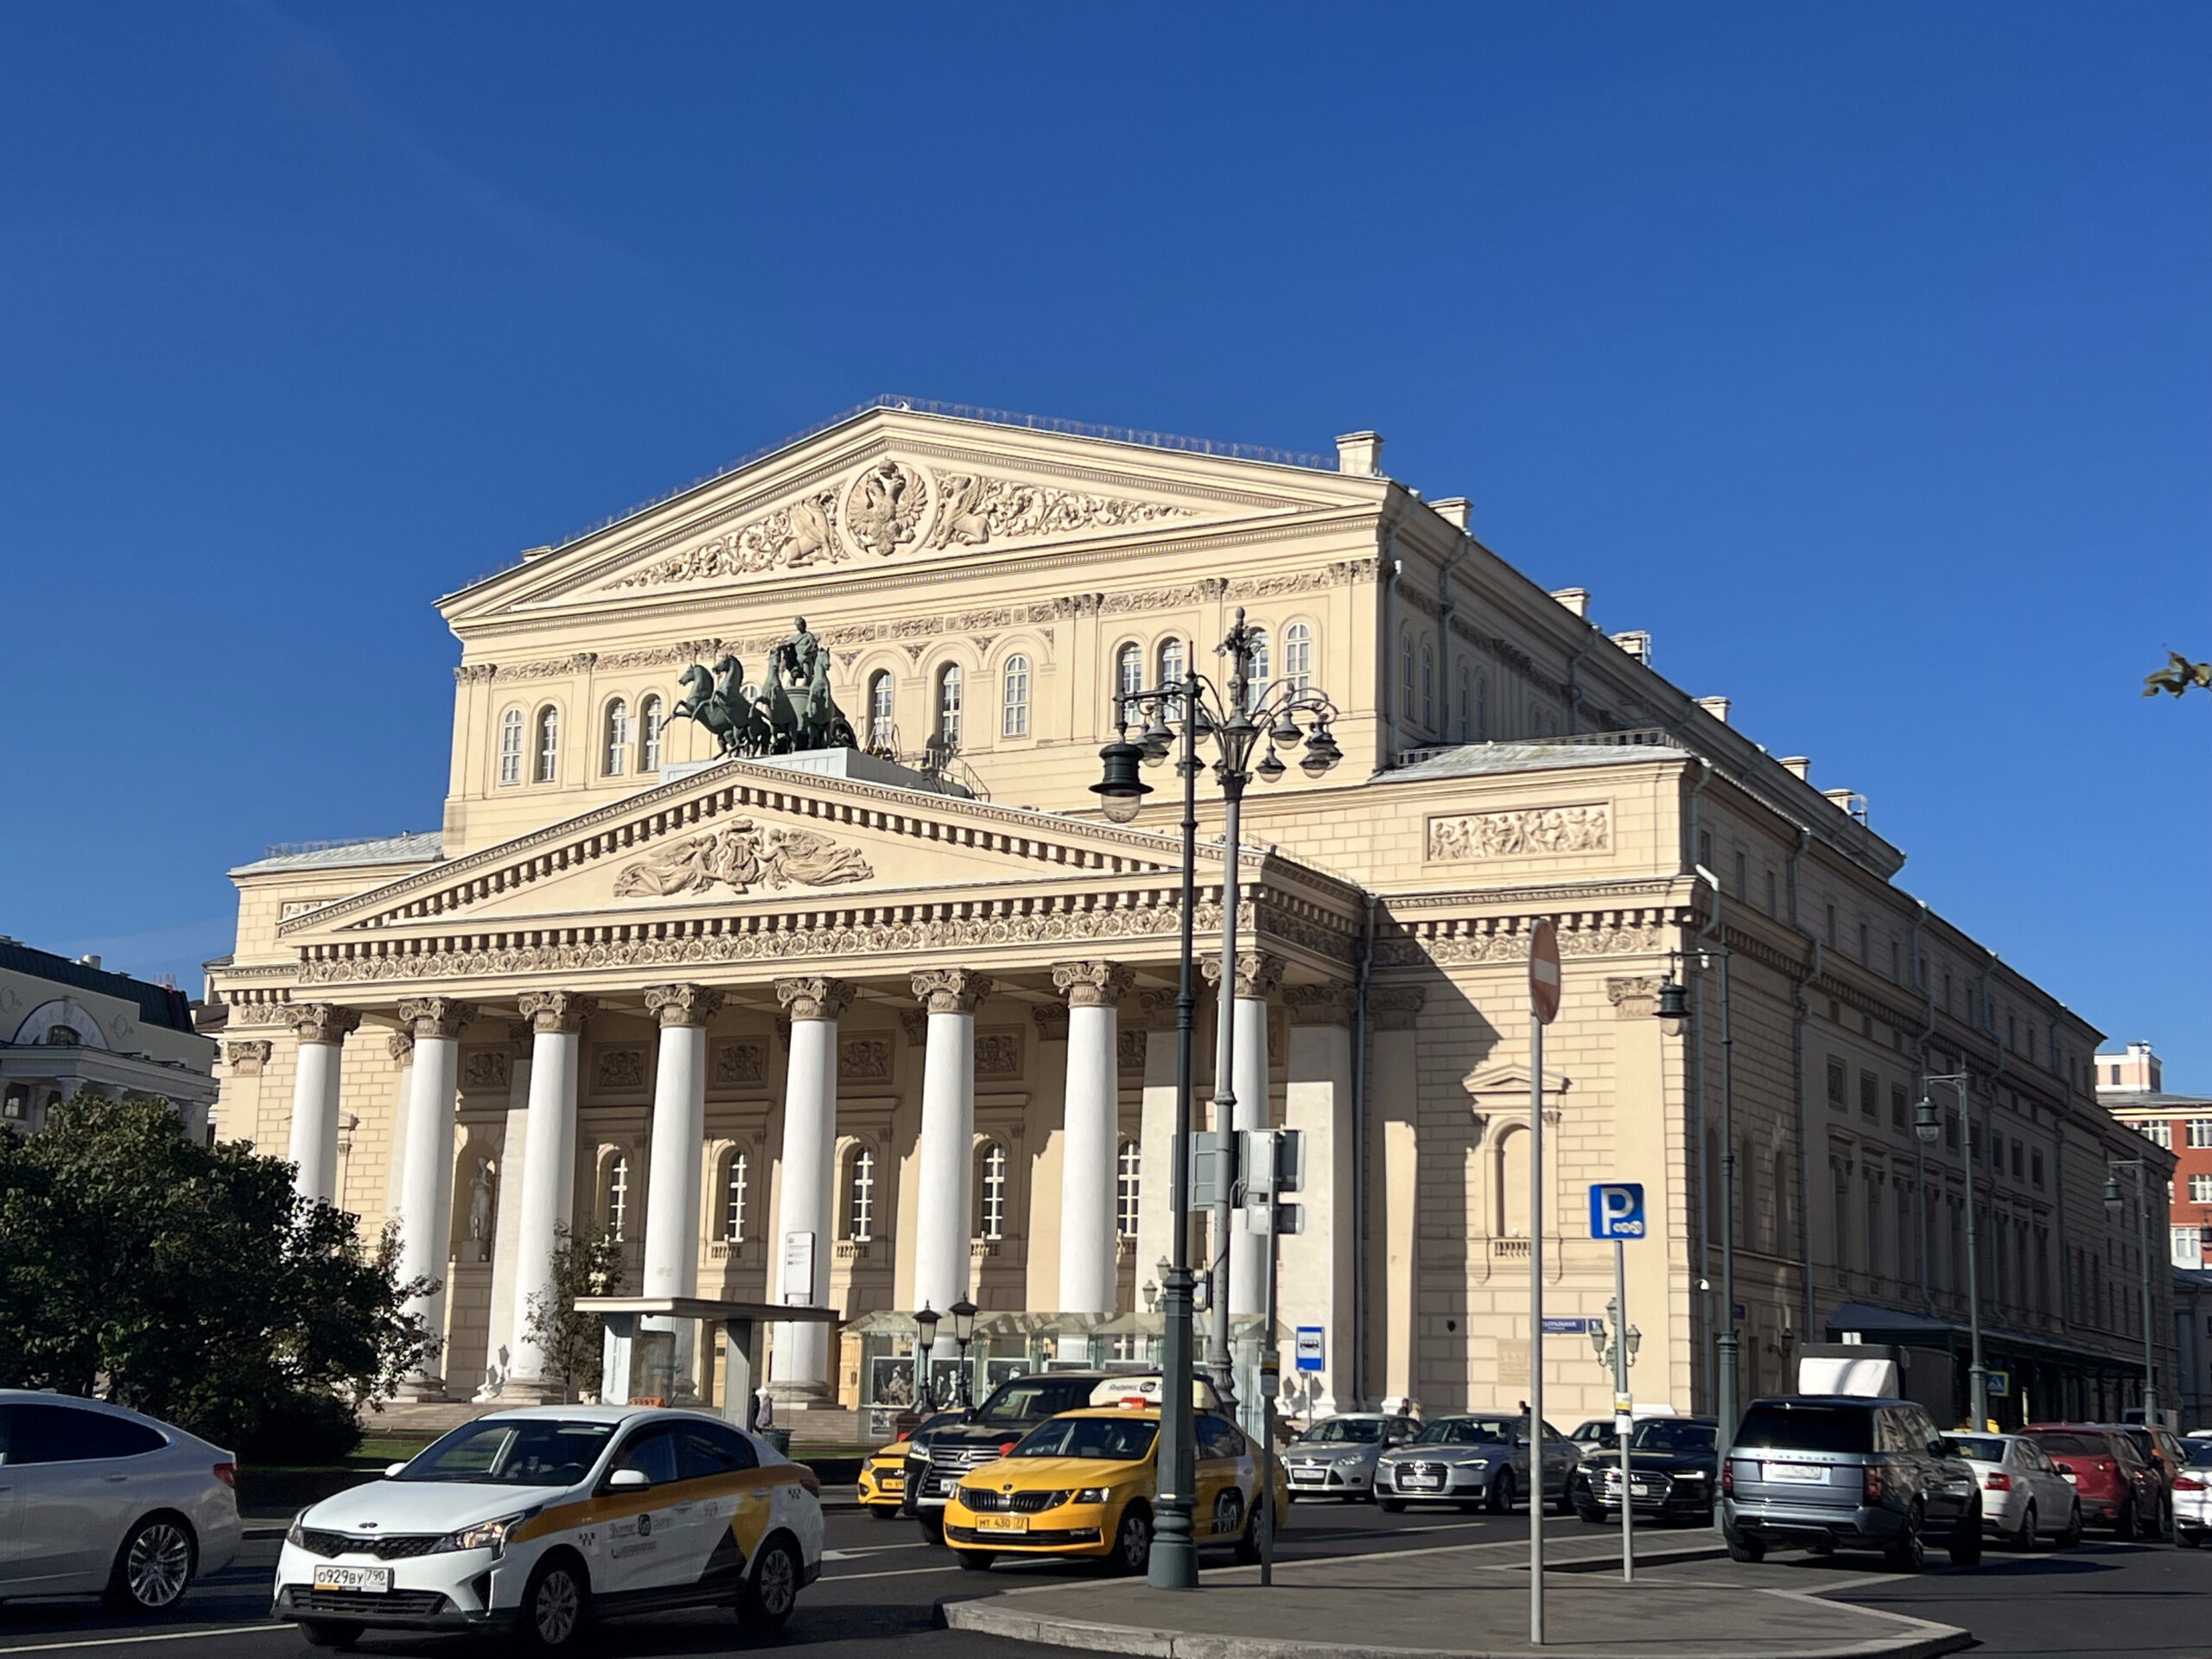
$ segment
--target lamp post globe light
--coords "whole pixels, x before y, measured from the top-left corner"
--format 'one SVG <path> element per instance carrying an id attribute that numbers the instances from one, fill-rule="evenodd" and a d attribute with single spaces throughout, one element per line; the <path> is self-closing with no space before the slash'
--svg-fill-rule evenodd
<path id="1" fill-rule="evenodd" d="M 958 1407 L 964 1409 L 972 1405 L 971 1375 L 968 1363 L 968 1357 L 977 1307 L 964 1296 L 952 1304 L 947 1311 L 953 1322 L 953 1336 L 957 1347 L 960 1364 Z"/>
<path id="2" fill-rule="evenodd" d="M 2158 1421 L 2154 1366 L 2152 1247 L 2146 1167 L 2144 1159 L 2107 1159 L 2107 1176 L 2102 1196 L 2108 1216 L 2117 1221 L 2124 1215 L 2125 1199 L 2117 1173 L 2123 1168 L 2132 1171 L 2141 1235 L 2139 1249 L 2144 1344 L 2143 1421 L 2146 1427 Z"/>
<path id="3" fill-rule="evenodd" d="M 1915 1112 L 1915 1135 L 1923 1144 L 1933 1145 L 1940 1132 L 1940 1116 L 1929 1095 L 1929 1088 L 1937 1084 L 1950 1084 L 1957 1093 L 1965 1169 L 1966 1226 L 1966 1251 L 1970 1344 L 1969 1387 L 1971 1423 L 1977 1433 L 1988 1423 L 1987 1371 L 1983 1351 L 1979 1298 L 1978 1238 L 1974 1171 L 1974 1141 L 1970 1106 L 1971 1073 L 1925 1075 L 1922 1096 Z"/>
<path id="4" fill-rule="evenodd" d="M 1132 823 L 1151 791 L 1140 768 L 1159 766 L 1179 748 L 1175 766 L 1182 779 L 1182 851 L 1175 1110 L 1169 1169 L 1170 1257 L 1161 1265 L 1160 1305 L 1163 1316 L 1158 1499 L 1147 1580 L 1156 1588 L 1196 1588 L 1193 1276 L 1185 1222 L 1190 1206 L 1192 1056 L 1196 1001 L 1193 931 L 1197 880 L 1197 791 L 1202 744 L 1213 749 L 1212 767 L 1225 804 L 1219 1035 L 1216 1058 L 1215 1125 L 1227 1130 L 1233 1122 L 1232 1053 L 1241 801 L 1253 775 L 1272 784 L 1288 772 L 1281 755 L 1302 750 L 1300 770 L 1318 779 L 1342 758 L 1329 726 L 1339 712 L 1325 694 L 1291 679 L 1255 688 L 1252 672 L 1262 638 L 1241 609 L 1217 652 L 1227 671 L 1219 683 L 1198 671 L 1195 640 L 1180 642 L 1182 672 L 1154 687 L 1117 697 L 1117 739 L 1101 748 L 1101 780 L 1091 787 L 1109 822 Z M 1217 1395 L 1232 1400 L 1226 1278 L 1235 1140 L 1224 1135 L 1225 1171 L 1214 1214 L 1214 1267 L 1209 1301 L 1221 1312 L 1211 1321 L 1208 1368 Z"/>
<path id="5" fill-rule="evenodd" d="M 932 1351 L 941 1316 L 926 1302 L 914 1315 L 917 1334 L 916 1338 L 917 1399 L 933 1409 L 939 1403 L 935 1397 L 935 1381 L 932 1372 Z"/>

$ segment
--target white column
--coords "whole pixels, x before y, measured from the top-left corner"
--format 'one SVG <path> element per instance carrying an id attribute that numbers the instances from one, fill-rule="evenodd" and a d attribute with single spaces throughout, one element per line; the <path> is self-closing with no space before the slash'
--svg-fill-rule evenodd
<path id="1" fill-rule="evenodd" d="M 1359 1408 L 1351 1378 L 1357 1240 L 1351 1133 L 1350 1025 L 1357 991 L 1344 982 L 1287 987 L 1283 994 L 1290 1021 L 1284 1128 L 1303 1133 L 1305 1154 L 1304 1184 L 1292 1199 L 1304 1210 L 1304 1231 L 1279 1238 L 1278 1312 L 1285 1327 L 1319 1326 L 1324 1333 L 1324 1369 L 1311 1377 L 1316 1417 Z M 1281 1370 L 1286 1389 L 1303 1389 L 1310 1379 L 1296 1370 L 1294 1342 L 1281 1342 Z"/>
<path id="2" fill-rule="evenodd" d="M 402 1001 L 399 1014 L 414 1027 L 415 1046 L 407 1130 L 408 1137 L 401 1210 L 397 1275 L 403 1284 L 421 1279 L 435 1287 L 408 1300 L 404 1311 L 416 1316 L 432 1336 L 442 1343 L 447 1287 L 450 1265 L 458 1033 L 474 1017 L 473 1006 L 448 997 L 433 997 Z M 402 1384 L 403 1397 L 433 1401 L 446 1397 L 442 1358 L 434 1352 Z"/>
<path id="3" fill-rule="evenodd" d="M 577 1119 L 578 1066 L 582 1027 L 593 1006 L 588 999 L 564 991 L 524 993 L 518 1004 L 531 1027 L 527 1141 L 522 1164 L 515 1241 L 512 1362 L 506 1397 L 548 1403 L 565 1400 L 565 1385 L 558 1376 L 548 1376 L 544 1351 L 527 1335 L 534 1299 L 548 1299 L 552 1294 L 552 1256 L 572 1219 Z"/>
<path id="4" fill-rule="evenodd" d="M 647 988 L 645 1005 L 659 1019 L 660 1029 L 649 1159 L 646 1225 L 640 1294 L 649 1297 L 695 1297 L 701 1236 L 699 1212 L 706 1069 L 706 1021 L 721 1005 L 721 993 L 699 985 L 683 984 Z M 696 1320 L 645 1320 L 645 1328 L 673 1331 L 677 1349 L 674 1399 L 696 1398 Z"/>
<path id="5" fill-rule="evenodd" d="M 1171 1201 L 1171 1164 L 1175 1120 L 1178 1035 L 1175 1027 L 1177 992 L 1149 989 L 1139 995 L 1146 1025 L 1141 1135 L 1141 1182 L 1135 1273 L 1139 1307 L 1143 1305 L 1141 1287 L 1149 1281 L 1160 1290 L 1165 1289 L 1165 1276 L 1159 1264 L 1172 1255 L 1174 1224 L 1188 1225 L 1187 1217 L 1176 1217 Z"/>
<path id="6" fill-rule="evenodd" d="M 970 1267 L 974 1100 L 974 1013 L 992 988 L 988 977 L 970 969 L 951 969 L 913 972 L 912 988 L 928 1015 L 917 1171 L 918 1201 L 913 1294 L 917 1310 L 926 1304 L 941 1314 L 969 1294 Z M 950 1341 L 950 1320 L 939 1326 L 946 1343 Z"/>
<path id="7" fill-rule="evenodd" d="M 1272 1128 L 1269 1105 L 1268 1039 L 1268 995 L 1280 979 L 1284 963 L 1279 957 L 1249 950 L 1238 955 L 1233 999 L 1234 1042 L 1231 1082 L 1236 1104 L 1231 1128 L 1243 1132 Z M 1264 1311 L 1266 1259 L 1264 1243 L 1250 1236 L 1247 1211 L 1241 1206 L 1232 1211 L 1230 1262 L 1230 1312 L 1233 1318 L 1261 1315 Z M 1211 960 L 1205 964 L 1209 977 L 1218 982 L 1219 964 Z"/>
<path id="8" fill-rule="evenodd" d="M 297 1044 L 295 1084 L 288 1157 L 296 1166 L 295 1192 L 302 1198 L 334 1204 L 341 1082 L 340 1052 L 345 1037 L 359 1027 L 359 1012 L 329 1004 L 313 1004 L 293 1007 L 290 1016 Z"/>
<path id="9" fill-rule="evenodd" d="M 481 1402 L 504 1399 L 513 1372 L 516 1341 L 525 1314 L 516 1290 L 520 1195 L 526 1180 L 529 1160 L 529 1096 L 534 1066 L 531 1026 L 523 1021 L 508 1023 L 509 1035 L 521 1051 L 511 1062 L 507 1105 L 498 1156 L 492 1235 L 485 1243 L 492 1266 L 486 1345 L 486 1378 L 476 1396 Z"/>
<path id="10" fill-rule="evenodd" d="M 774 988 L 791 1020 L 778 1217 L 770 1236 L 769 1300 L 787 1304 L 820 1306 L 826 1299 L 830 1276 L 836 1133 L 837 1020 L 853 999 L 854 985 L 823 976 L 779 980 Z M 829 1326 L 816 1323 L 786 1323 L 774 1329 L 770 1387 L 774 1398 L 795 1402 L 828 1399 L 832 1393 Z"/>
<path id="11" fill-rule="evenodd" d="M 1058 1310 L 1063 1313 L 1109 1314 L 1115 1309 L 1117 1258 L 1115 1202 L 1119 1119 L 1117 1004 L 1129 987 L 1129 971 L 1116 963 L 1092 961 L 1055 964 L 1054 983 L 1069 999 L 1069 1018 L 1059 1233 Z"/>
<path id="12" fill-rule="evenodd" d="M 1426 1001 L 1423 987 L 1370 988 L 1367 1002 L 1372 1040 L 1369 1071 L 1369 1190 L 1368 1343 L 1364 1389 L 1380 1401 L 1419 1396 L 1421 1382 L 1416 1316 L 1421 1272 L 1419 1204 L 1421 1139 L 1419 1132 L 1418 1021 Z"/>
<path id="13" fill-rule="evenodd" d="M 387 1187 L 385 1211 L 387 1220 L 397 1220 L 402 1211 L 407 1129 L 411 1099 L 414 1038 L 412 1028 L 391 1033 L 387 1039 L 387 1050 L 397 1070 L 386 1173 Z"/>

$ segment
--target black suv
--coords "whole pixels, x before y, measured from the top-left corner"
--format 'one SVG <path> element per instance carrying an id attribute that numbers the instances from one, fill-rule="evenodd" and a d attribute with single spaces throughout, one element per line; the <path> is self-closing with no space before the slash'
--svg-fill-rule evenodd
<path id="1" fill-rule="evenodd" d="M 1980 1490 L 1973 1468 L 1951 1452 L 1924 1408 L 1913 1401 L 1826 1395 L 1770 1398 L 1752 1402 L 1722 1464 L 1722 1522 L 1732 1560 L 1758 1562 L 1770 1545 L 1801 1545 L 1822 1553 L 1837 1548 L 1879 1550 L 1893 1570 L 1916 1572 L 1924 1562 L 1926 1538 L 1943 1541 L 1955 1565 L 1978 1564 L 1983 1550 Z"/>
<path id="2" fill-rule="evenodd" d="M 952 1417 L 934 1419 L 909 1442 L 902 1512 L 917 1517 L 933 1541 L 941 1535 L 942 1515 L 950 1491 L 965 1471 L 1001 1457 L 1033 1427 L 1062 1413 L 1088 1408 L 1098 1385 L 1118 1374 L 1097 1370 L 1032 1372 L 1001 1383 L 982 1405 Z"/>

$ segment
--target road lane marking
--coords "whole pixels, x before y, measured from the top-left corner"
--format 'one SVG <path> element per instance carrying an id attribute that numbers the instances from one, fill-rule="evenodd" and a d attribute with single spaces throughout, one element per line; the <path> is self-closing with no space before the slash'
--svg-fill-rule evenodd
<path id="1" fill-rule="evenodd" d="M 172 1642 L 218 1637 L 238 1634 L 296 1631 L 296 1627 L 289 1622 L 197 1630 L 81 1639 L 32 1645 L 0 1646 L 0 1655 L 42 1653 L 155 1642 Z"/>

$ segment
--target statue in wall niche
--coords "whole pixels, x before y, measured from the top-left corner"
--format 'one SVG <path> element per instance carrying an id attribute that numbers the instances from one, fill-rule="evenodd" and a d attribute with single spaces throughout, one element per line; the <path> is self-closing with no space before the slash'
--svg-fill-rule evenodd
<path id="1" fill-rule="evenodd" d="M 695 663 L 678 677 L 685 691 L 672 712 L 698 721 L 717 738 L 722 756 L 754 756 L 857 746 L 853 728 L 832 696 L 829 684 L 830 653 L 800 617 L 792 634 L 772 649 L 762 683 L 746 682 L 741 659 L 727 654 L 710 670 Z"/>
<path id="2" fill-rule="evenodd" d="M 469 1236 L 474 1246 L 478 1262 L 490 1261 L 494 1220 L 494 1175 L 492 1161 L 487 1157 L 476 1159 L 468 1214 Z"/>

